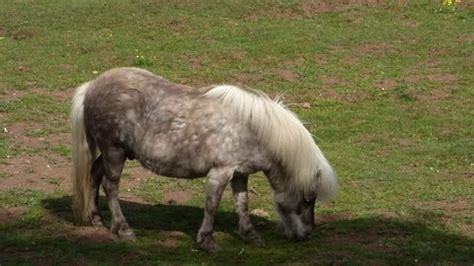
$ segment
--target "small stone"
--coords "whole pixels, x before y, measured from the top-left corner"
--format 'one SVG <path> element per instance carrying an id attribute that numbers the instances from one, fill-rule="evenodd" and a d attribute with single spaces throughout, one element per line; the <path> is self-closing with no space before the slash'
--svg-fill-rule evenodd
<path id="1" fill-rule="evenodd" d="M 303 104 L 302 102 L 302 107 L 306 109 L 312 108 L 311 107 L 310 103 L 306 102 L 304 102 Z"/>
<path id="2" fill-rule="evenodd" d="M 250 213 L 256 216 L 262 217 L 264 218 L 268 218 L 270 217 L 269 213 L 262 209 L 255 209 L 250 212 Z"/>

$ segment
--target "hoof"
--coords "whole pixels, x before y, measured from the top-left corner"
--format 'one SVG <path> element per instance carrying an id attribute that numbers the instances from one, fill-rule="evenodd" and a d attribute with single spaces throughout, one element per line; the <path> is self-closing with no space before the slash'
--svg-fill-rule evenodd
<path id="1" fill-rule="evenodd" d="M 211 235 L 207 235 L 207 236 L 200 238 L 198 238 L 198 242 L 199 248 L 207 252 L 211 253 L 215 253 L 221 250 L 221 249 L 215 242 L 212 236 Z"/>
<path id="2" fill-rule="evenodd" d="M 201 249 L 207 252 L 212 253 L 216 253 L 220 251 L 222 249 L 213 241 L 209 242 L 204 242 L 199 245 L 200 249 Z"/>
<path id="3" fill-rule="evenodd" d="M 117 234 L 120 240 L 127 241 L 135 242 L 136 241 L 136 237 L 132 230 L 131 229 L 127 229 L 125 230 L 121 230 L 117 232 Z"/>
<path id="4" fill-rule="evenodd" d="M 249 240 L 249 242 L 257 246 L 265 246 L 265 241 L 260 238 L 257 239 Z"/>
<path id="5" fill-rule="evenodd" d="M 98 216 L 93 216 L 91 219 L 91 225 L 93 226 L 102 227 L 103 225 L 102 221 L 100 216 L 96 215 Z"/>
<path id="6" fill-rule="evenodd" d="M 252 230 L 252 231 L 245 233 L 240 233 L 240 235 L 244 241 L 254 244 L 258 246 L 262 246 L 265 244 L 263 240 L 259 235 L 259 234 Z"/>

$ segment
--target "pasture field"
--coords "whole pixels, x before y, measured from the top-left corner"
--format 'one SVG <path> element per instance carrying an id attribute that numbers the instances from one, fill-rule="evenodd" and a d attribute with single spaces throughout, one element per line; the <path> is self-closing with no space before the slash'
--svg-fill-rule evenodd
<path id="1" fill-rule="evenodd" d="M 36 265 L 197 264 L 281 264 L 292 263 L 315 264 L 473 264 L 474 257 L 474 3 L 463 0 L 454 7 L 443 7 L 440 1 L 341 1 L 256 1 L 86 0 L 1 0 L 0 8 L 0 265 L 32 264 Z M 245 243 L 236 235 L 237 221 L 230 193 L 226 191 L 216 219 L 215 236 L 223 250 L 211 255 L 197 250 L 194 241 L 203 213 L 205 179 L 179 180 L 155 176 L 131 161 L 127 165 L 121 183 L 122 207 L 139 240 L 133 243 L 117 241 L 105 228 L 75 227 L 72 222 L 69 172 L 70 150 L 68 115 L 74 87 L 95 77 L 99 72 L 118 66 L 134 66 L 146 68 L 175 82 L 197 87 L 218 83 L 226 83 L 259 89 L 273 96 L 284 93 L 283 102 L 303 120 L 338 173 L 341 191 L 334 202 L 317 205 L 316 227 L 310 240 L 302 243 L 288 242 L 276 232 L 277 215 L 273 208 L 270 188 L 262 173 L 251 177 L 250 207 L 254 224 L 266 243 L 263 247 Z M 102 209 L 109 224 L 109 213 L 102 196 Z"/>

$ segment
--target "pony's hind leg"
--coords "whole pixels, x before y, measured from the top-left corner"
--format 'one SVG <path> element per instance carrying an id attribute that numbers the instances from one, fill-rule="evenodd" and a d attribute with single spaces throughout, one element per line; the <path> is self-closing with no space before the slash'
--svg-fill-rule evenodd
<path id="1" fill-rule="evenodd" d="M 109 148 L 105 151 L 102 151 L 103 161 L 104 159 L 105 177 L 102 182 L 107 199 L 112 218 L 111 225 L 111 231 L 116 234 L 122 239 L 127 240 L 136 240 L 133 230 L 130 228 L 123 214 L 120 206 L 118 192 L 119 194 L 119 183 L 126 157 L 125 152 L 122 148 L 113 147 L 115 148 Z"/>
<path id="2" fill-rule="evenodd" d="M 215 252 L 220 249 L 214 240 L 212 235 L 213 231 L 213 225 L 216 213 L 221 197 L 226 186 L 229 182 L 232 177 L 234 169 L 230 168 L 220 168 L 218 169 L 213 169 L 209 172 L 208 177 L 208 183 L 206 201 L 205 206 L 204 217 L 201 226 L 197 235 L 197 242 L 200 248 L 206 251 L 211 252 Z"/>
<path id="3" fill-rule="evenodd" d="M 91 183 L 91 192 L 90 197 L 91 197 L 89 202 L 90 206 L 91 223 L 96 226 L 102 225 L 102 223 L 99 206 L 99 189 L 105 172 L 103 160 L 102 156 L 99 156 L 95 161 L 92 167 L 91 174 L 92 178 Z"/>
<path id="4" fill-rule="evenodd" d="M 248 175 L 244 175 L 236 173 L 231 180 L 231 184 L 235 206 L 237 212 L 239 217 L 239 233 L 242 238 L 246 241 L 253 242 L 257 244 L 264 244 L 257 232 L 255 231 L 251 222 L 248 210 Z"/>

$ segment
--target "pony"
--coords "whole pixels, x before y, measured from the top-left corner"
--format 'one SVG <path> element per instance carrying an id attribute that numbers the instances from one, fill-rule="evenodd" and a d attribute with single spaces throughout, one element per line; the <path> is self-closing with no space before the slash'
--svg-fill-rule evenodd
<path id="1" fill-rule="evenodd" d="M 118 193 L 120 177 L 126 160 L 138 160 L 142 166 L 161 176 L 189 179 L 207 177 L 207 192 L 202 223 L 197 234 L 196 241 L 201 249 L 212 252 L 219 249 L 213 238 L 213 224 L 220 199 L 226 186 L 230 183 L 239 220 L 239 234 L 244 240 L 260 243 L 261 239 L 251 222 L 248 210 L 248 176 L 261 170 L 268 180 L 274 196 L 274 204 L 284 226 L 284 233 L 289 239 L 298 241 L 307 239 L 314 226 L 314 213 L 315 201 L 330 200 L 336 193 L 338 188 L 335 172 L 301 121 L 281 103 L 274 101 L 262 92 L 242 89 L 228 85 L 217 85 L 196 89 L 171 82 L 146 70 L 135 68 L 116 68 L 103 73 L 95 79 L 78 87 L 73 99 L 71 114 L 72 147 L 73 210 L 76 223 L 83 225 L 103 225 L 98 205 L 100 184 L 104 189 L 111 215 L 111 231 L 121 239 L 136 240 L 135 236 L 121 210 Z"/>

